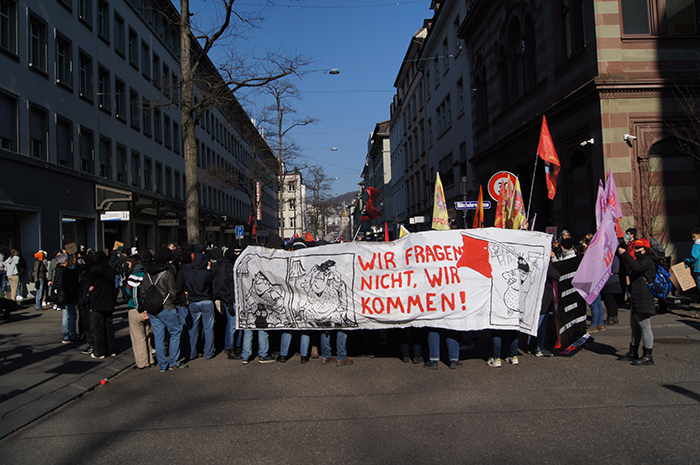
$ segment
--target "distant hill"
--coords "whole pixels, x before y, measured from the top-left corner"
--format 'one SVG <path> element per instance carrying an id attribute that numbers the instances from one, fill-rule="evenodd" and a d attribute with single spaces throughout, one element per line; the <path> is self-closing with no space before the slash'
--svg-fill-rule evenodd
<path id="1" fill-rule="evenodd" d="M 331 205 L 342 205 L 344 201 L 346 205 L 350 205 L 354 202 L 357 195 L 357 191 L 352 191 L 329 199 L 328 202 Z"/>

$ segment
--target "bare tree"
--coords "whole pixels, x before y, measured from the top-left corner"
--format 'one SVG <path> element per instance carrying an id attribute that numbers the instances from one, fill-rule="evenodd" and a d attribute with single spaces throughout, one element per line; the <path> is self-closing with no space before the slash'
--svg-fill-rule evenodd
<path id="1" fill-rule="evenodd" d="M 689 84 L 682 88 L 677 84 L 674 92 L 676 104 L 684 115 L 684 118 L 677 118 L 669 121 L 668 125 L 672 133 L 676 138 L 678 142 L 678 149 L 687 154 L 695 158 L 700 160 L 700 96 L 696 87 Z"/>
<path id="2" fill-rule="evenodd" d="M 308 214 L 309 230 L 317 236 L 321 237 L 325 235 L 326 227 L 326 219 L 330 210 L 331 206 L 329 202 L 333 180 L 326 175 L 322 166 L 312 166 L 307 169 L 306 179 L 307 191 Z"/>
<path id="3" fill-rule="evenodd" d="M 195 126 L 209 108 L 229 106 L 235 98 L 234 93 L 243 88 L 261 87 L 298 71 L 311 62 L 300 54 L 290 55 L 276 52 L 260 57 L 238 54 L 232 46 L 228 58 L 217 67 L 208 59 L 213 46 L 225 44 L 226 40 L 235 37 L 235 25 L 253 26 L 261 18 L 241 15 L 234 8 L 235 0 L 217 0 L 218 14 L 207 27 L 195 26 L 190 22 L 193 17 L 189 0 L 180 0 L 180 14 L 178 19 L 180 28 L 180 50 L 182 134 L 184 148 L 186 196 L 186 216 L 188 241 L 194 243 L 199 242 L 199 191 Z"/>
<path id="4" fill-rule="evenodd" d="M 318 119 L 309 116 L 303 117 L 297 117 L 297 111 L 293 105 L 293 101 L 302 99 L 296 86 L 288 79 L 281 79 L 267 83 L 262 87 L 261 92 L 272 98 L 272 102 L 264 107 L 262 121 L 270 126 L 266 135 L 267 141 L 273 141 L 272 145 L 276 151 L 279 176 L 287 174 L 298 157 L 300 150 L 291 136 L 291 132 L 296 128 L 318 123 Z M 283 206 L 280 197 L 279 218 L 283 218 Z M 280 235 L 283 229 L 280 225 Z"/>

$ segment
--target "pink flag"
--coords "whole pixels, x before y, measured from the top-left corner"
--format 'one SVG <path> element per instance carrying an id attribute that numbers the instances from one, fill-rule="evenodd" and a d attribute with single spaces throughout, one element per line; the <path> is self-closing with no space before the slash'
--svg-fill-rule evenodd
<path id="1" fill-rule="evenodd" d="M 621 218 L 623 215 L 613 174 L 612 167 L 609 170 L 608 176 L 606 181 L 605 192 L 605 198 L 608 206 L 612 211 L 613 220 L 616 221 Z"/>

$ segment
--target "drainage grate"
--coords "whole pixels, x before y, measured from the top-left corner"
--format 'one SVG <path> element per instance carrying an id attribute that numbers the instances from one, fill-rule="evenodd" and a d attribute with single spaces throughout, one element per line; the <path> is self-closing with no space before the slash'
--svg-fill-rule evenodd
<path id="1" fill-rule="evenodd" d="M 700 344 L 700 340 L 696 339 L 686 338 L 654 338 L 654 343 L 659 344 L 683 345 L 687 345 Z"/>

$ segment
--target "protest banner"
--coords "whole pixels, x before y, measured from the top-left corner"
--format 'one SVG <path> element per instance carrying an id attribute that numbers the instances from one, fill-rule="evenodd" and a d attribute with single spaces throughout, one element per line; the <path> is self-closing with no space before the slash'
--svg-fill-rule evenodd
<path id="1" fill-rule="evenodd" d="M 476 230 L 454 230 L 413 233 L 391 242 L 353 242 L 327 245 L 294 251 L 247 247 L 235 263 L 237 329 L 380 329 L 402 327 L 429 327 L 462 330 L 501 329 L 517 330 L 535 336 L 551 249 L 551 235 L 537 232 L 483 228 Z"/>
<path id="2" fill-rule="evenodd" d="M 573 285 L 572 281 L 582 260 L 582 256 L 577 256 L 569 259 L 553 263 L 554 268 L 560 273 L 560 278 L 557 284 L 557 294 L 558 300 L 555 315 L 555 320 L 558 338 L 555 348 L 566 349 L 577 341 L 586 334 L 586 304 L 583 298 Z"/>

